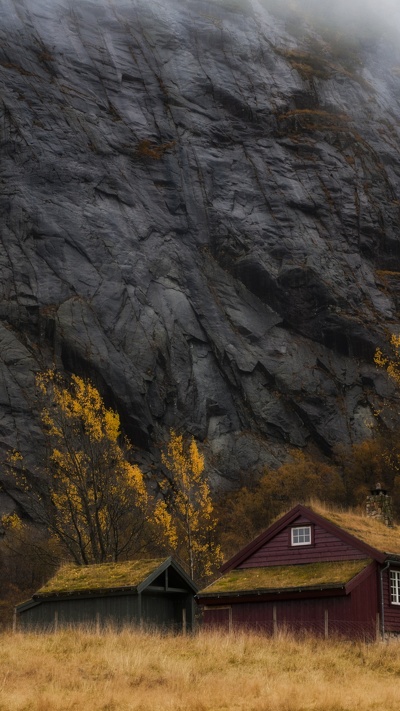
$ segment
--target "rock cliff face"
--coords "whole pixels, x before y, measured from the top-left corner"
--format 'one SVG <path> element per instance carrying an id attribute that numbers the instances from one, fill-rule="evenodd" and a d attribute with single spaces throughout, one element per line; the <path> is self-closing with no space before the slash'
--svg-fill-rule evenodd
<path id="1" fill-rule="evenodd" d="M 338 32 L 325 33 L 310 22 L 279 16 L 269 0 L 0 0 L 0 186 L 1 241 L 0 354 L 0 439 L 3 450 L 15 445 L 35 458 L 41 435 L 32 408 L 34 372 L 50 363 L 92 377 L 110 403 L 116 407 L 145 467 L 157 466 L 159 441 L 170 427 L 182 428 L 204 442 L 216 481 L 281 461 L 290 446 L 313 446 L 328 456 L 333 446 L 367 436 L 383 396 L 394 396 L 391 387 L 373 365 L 374 350 L 397 325 L 400 293 L 400 241 L 398 233 L 400 198 L 400 55 L 390 35 L 366 35 L 355 44 Z"/>

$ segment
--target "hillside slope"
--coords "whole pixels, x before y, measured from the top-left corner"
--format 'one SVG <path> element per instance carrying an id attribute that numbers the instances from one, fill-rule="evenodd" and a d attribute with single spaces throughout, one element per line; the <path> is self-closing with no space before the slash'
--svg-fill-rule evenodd
<path id="1" fill-rule="evenodd" d="M 239 473 L 279 461 L 290 446 L 313 446 L 329 456 L 332 447 L 367 435 L 384 396 L 393 396 L 392 388 L 373 365 L 374 350 L 397 327 L 400 291 L 400 242 L 398 232 L 400 197 L 400 59 L 398 46 L 389 35 L 366 33 L 359 41 L 313 25 L 309 17 L 284 19 L 275 13 L 272 0 L 163 0 L 0 0 L 0 211 L 1 217 L 0 378 L 0 440 L 3 450 L 15 445 L 35 458 L 41 435 L 32 412 L 34 371 L 49 364 L 91 376 L 112 405 L 116 406 L 145 466 L 158 466 L 158 442 L 172 425 L 205 440 L 214 476 L 233 478 Z"/>

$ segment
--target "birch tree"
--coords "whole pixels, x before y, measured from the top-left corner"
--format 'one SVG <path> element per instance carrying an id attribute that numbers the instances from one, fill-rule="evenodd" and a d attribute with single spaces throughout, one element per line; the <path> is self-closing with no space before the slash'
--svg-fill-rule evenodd
<path id="1" fill-rule="evenodd" d="M 375 352 L 374 361 L 377 366 L 385 369 L 390 377 L 399 387 L 400 383 L 400 336 L 392 334 L 390 340 L 391 356 L 385 356 L 379 347 Z"/>
<path id="2" fill-rule="evenodd" d="M 162 455 L 162 461 L 166 468 L 168 475 L 162 483 L 164 497 L 156 507 L 156 519 L 171 550 L 183 560 L 194 579 L 205 579 L 221 561 L 221 548 L 216 542 L 216 522 L 208 479 L 205 472 L 204 457 L 199 451 L 194 438 L 185 443 L 183 436 L 171 430 L 168 444 Z"/>
<path id="3" fill-rule="evenodd" d="M 32 518 L 44 527 L 78 565 L 116 560 L 122 555 L 126 556 L 137 549 L 146 520 L 148 498 L 141 469 L 128 460 L 130 445 L 121 435 L 119 415 L 113 410 L 106 407 L 98 391 L 91 382 L 74 375 L 67 379 L 54 371 L 50 370 L 37 376 L 37 384 L 40 407 L 40 416 L 47 449 L 46 463 L 38 473 L 33 474 L 26 471 L 21 453 L 11 452 L 8 463 L 18 486 L 28 497 Z"/>

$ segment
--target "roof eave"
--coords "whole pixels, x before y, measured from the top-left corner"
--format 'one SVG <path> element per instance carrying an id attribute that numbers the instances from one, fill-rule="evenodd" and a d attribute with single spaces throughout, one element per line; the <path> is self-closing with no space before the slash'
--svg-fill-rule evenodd
<path id="1" fill-rule="evenodd" d="M 346 586 L 345 581 L 340 583 L 336 583 L 320 584 L 309 586 L 279 587 L 281 588 L 264 588 L 223 591 L 213 591 L 198 593 L 195 597 L 198 599 L 207 598 L 236 597 L 252 595 L 256 597 L 260 595 L 276 595 L 289 593 L 312 592 L 326 590 L 345 590 Z"/>
<path id="2" fill-rule="evenodd" d="M 18 613 L 22 612 L 33 607 L 40 605 L 42 601 L 38 600 L 29 599 L 27 600 L 22 602 L 16 605 L 15 606 L 15 611 Z"/>
<path id="3" fill-rule="evenodd" d="M 400 562 L 400 555 L 398 554 L 387 552 L 385 552 L 385 560 L 381 562 L 391 561 L 396 562 Z"/>
<path id="4" fill-rule="evenodd" d="M 138 586 L 118 586 L 120 587 L 106 588 L 91 588 L 78 590 L 62 591 L 54 591 L 46 593 L 36 593 L 32 595 L 32 600 L 36 601 L 53 599 L 77 597 L 83 597 L 85 596 L 90 597 L 98 595 L 105 596 L 114 594 L 133 593 L 138 593 Z"/>

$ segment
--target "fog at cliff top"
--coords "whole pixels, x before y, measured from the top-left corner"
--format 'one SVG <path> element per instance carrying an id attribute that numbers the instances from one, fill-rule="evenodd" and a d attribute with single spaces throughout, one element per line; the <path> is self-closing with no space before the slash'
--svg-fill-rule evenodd
<path id="1" fill-rule="evenodd" d="M 219 16 L 225 12 L 230 16 L 241 13 L 258 15 L 266 10 L 283 20 L 307 25 L 317 31 L 331 29 L 356 37 L 370 37 L 384 35 L 390 36 L 395 31 L 400 30 L 400 9 L 398 0 L 313 0 L 21 0 L 0 0 L 0 11 L 3 21 L 11 19 L 23 21 L 23 14 L 50 19 L 71 11 L 77 11 L 90 8 L 91 14 L 86 15 L 87 21 L 90 17 L 94 23 L 105 8 L 111 13 L 128 12 L 139 9 L 149 13 L 155 12 L 157 16 L 164 17 L 168 15 L 168 8 L 172 7 L 175 13 L 201 15 L 217 13 Z"/>
<path id="2" fill-rule="evenodd" d="M 329 0 L 252 0 L 257 4 L 270 10 L 275 14 L 285 19 L 300 22 L 304 21 L 317 30 L 324 30 L 329 29 L 345 33 L 354 37 L 372 37 L 384 34 L 389 36 L 400 31 L 400 9 L 398 0 L 337 0 L 333 2 Z M 222 5 L 229 5 L 229 0 L 216 0 Z M 244 4 L 248 0 L 238 0 L 239 4 Z"/>
<path id="3" fill-rule="evenodd" d="M 142 5 L 149 8 L 166 7 L 171 4 L 180 7 L 184 10 L 190 8 L 202 11 L 225 8 L 228 12 L 253 7 L 254 9 L 263 7 L 281 15 L 294 16 L 302 14 L 306 17 L 315 18 L 344 25 L 348 22 L 354 23 L 356 29 L 357 23 L 363 24 L 367 20 L 377 24 L 377 29 L 382 24 L 390 27 L 394 22 L 400 26 L 400 9 L 398 0 L 334 0 L 274 0 L 178 0 L 122 0 L 33 0 L 18 2 L 11 0 L 0 0 L 0 7 L 13 5 L 17 8 L 24 6 L 34 13 L 45 8 L 61 12 L 65 9 L 89 5 L 95 7 L 108 6 L 115 9 Z"/>

